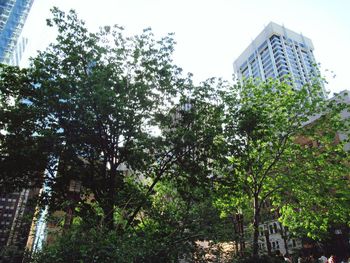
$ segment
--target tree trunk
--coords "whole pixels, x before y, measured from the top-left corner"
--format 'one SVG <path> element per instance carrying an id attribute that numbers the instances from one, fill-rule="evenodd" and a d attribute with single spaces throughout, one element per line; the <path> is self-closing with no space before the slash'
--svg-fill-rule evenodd
<path id="1" fill-rule="evenodd" d="M 107 195 L 104 201 L 103 207 L 102 207 L 104 211 L 104 216 L 103 223 L 109 230 L 113 230 L 115 228 L 114 221 L 114 216 L 116 193 L 116 187 L 117 173 L 116 169 L 114 165 L 112 165 L 109 176 L 108 176 L 107 180 L 106 191 Z"/>
<path id="2" fill-rule="evenodd" d="M 108 202 L 110 203 L 106 203 L 103 207 L 104 212 L 104 216 L 103 225 L 109 229 L 109 230 L 113 230 L 114 228 L 114 206 L 112 202 Z"/>
<path id="3" fill-rule="evenodd" d="M 260 214 L 259 203 L 258 194 L 254 194 L 254 211 L 253 230 L 253 255 L 254 257 L 258 256 L 258 247 L 259 229 L 259 220 Z"/>
<path id="4" fill-rule="evenodd" d="M 243 214 L 237 213 L 233 216 L 234 232 L 234 236 L 236 251 L 237 256 L 240 251 L 242 254 L 245 249 L 244 232 L 244 225 Z"/>
<path id="5" fill-rule="evenodd" d="M 245 249 L 244 231 L 244 223 L 243 214 L 239 213 L 238 215 L 239 221 L 239 230 L 240 246 L 240 247 L 242 254 Z"/>
<path id="6" fill-rule="evenodd" d="M 269 230 L 267 229 L 264 231 L 265 237 L 267 248 L 267 252 L 270 257 L 272 255 L 271 250 L 271 243 L 269 239 Z"/>

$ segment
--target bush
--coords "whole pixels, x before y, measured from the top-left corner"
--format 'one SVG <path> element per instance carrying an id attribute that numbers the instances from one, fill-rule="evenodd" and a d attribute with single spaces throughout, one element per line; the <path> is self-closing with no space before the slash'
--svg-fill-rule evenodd
<path id="1" fill-rule="evenodd" d="M 266 255 L 262 255 L 264 256 L 256 257 L 249 257 L 237 259 L 232 262 L 235 263 L 281 263 L 285 261 L 281 259 L 276 257 L 270 257 Z"/>

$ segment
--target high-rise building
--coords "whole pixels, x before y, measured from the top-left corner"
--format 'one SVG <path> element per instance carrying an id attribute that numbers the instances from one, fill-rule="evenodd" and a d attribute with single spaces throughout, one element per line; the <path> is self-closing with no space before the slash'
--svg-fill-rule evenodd
<path id="1" fill-rule="evenodd" d="M 30 199 L 38 195 L 38 189 L 24 189 L 15 193 L 10 193 L 0 192 L 0 263 L 7 258 L 11 258 L 12 262 L 21 262 L 22 255 L 29 235 L 29 231 L 32 217 L 34 213 L 34 208 L 28 204 Z M 18 66 L 27 43 L 28 39 L 20 36 L 25 22 L 31 7 L 34 0 L 0 0 L 0 63 Z"/>
<path id="2" fill-rule="evenodd" d="M 270 22 L 265 28 L 252 42 L 236 60 L 234 63 L 234 70 L 239 79 L 255 78 L 264 81 L 270 78 L 284 80 L 289 80 L 296 88 L 300 88 L 304 84 L 312 82 L 319 73 L 313 53 L 314 48 L 311 40 L 304 36 L 275 23 Z"/>
<path id="3" fill-rule="evenodd" d="M 23 47 L 26 42 L 20 42 L 21 46 L 18 46 L 19 41 L 18 41 L 23 28 L 25 22 L 31 7 L 34 0 L 1 0 L 0 3 L 0 62 L 7 64 L 18 65 L 19 58 L 18 57 L 23 51 Z M 15 54 L 16 52 L 20 52 L 19 54 Z"/>
<path id="4" fill-rule="evenodd" d="M 30 233 L 30 228 L 34 212 L 35 204 L 29 204 L 30 200 L 38 196 L 39 192 L 39 189 L 23 189 L 22 191 L 14 193 L 7 193 L 9 194 L 0 193 L 0 261 L 7 256 L 5 252 L 5 248 L 10 251 L 14 252 L 11 257 L 15 256 L 19 257 L 18 262 L 21 262 L 20 258 L 21 258 Z M 16 260 L 11 262 L 17 262 Z"/>

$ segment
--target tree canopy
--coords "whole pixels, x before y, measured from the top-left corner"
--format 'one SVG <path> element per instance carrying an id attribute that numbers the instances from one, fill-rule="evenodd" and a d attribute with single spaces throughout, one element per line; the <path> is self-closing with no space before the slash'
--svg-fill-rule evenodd
<path id="1" fill-rule="evenodd" d="M 235 102 L 228 105 L 227 124 L 224 133 L 227 140 L 233 147 L 229 159 L 230 163 L 225 176 L 229 184 L 219 188 L 224 194 L 220 203 L 225 209 L 232 207 L 229 202 L 234 202 L 234 206 L 241 209 L 252 208 L 253 238 L 253 253 L 257 255 L 258 247 L 259 224 L 261 224 L 261 213 L 266 202 L 271 202 L 274 209 L 278 209 L 282 217 L 282 222 L 292 230 L 303 229 L 303 233 L 315 238 L 322 232 L 327 231 L 332 217 L 335 214 L 345 222 L 345 214 L 349 215 L 348 206 L 341 203 L 336 206 L 327 206 L 333 202 L 338 202 L 338 196 L 345 202 L 349 200 L 344 193 L 348 191 L 348 167 L 349 153 L 345 151 L 344 146 L 349 140 L 337 141 L 339 131 L 349 131 L 349 120 L 340 118 L 340 113 L 350 106 L 340 102 L 326 101 L 322 95 L 322 88 L 318 85 L 306 85 L 298 90 L 283 82 L 273 80 L 256 85 L 251 81 L 238 86 L 239 97 L 235 94 L 227 100 Z M 322 206 L 325 213 L 319 213 Z M 226 195 L 228 191 L 232 191 L 230 195 Z"/>
<path id="2" fill-rule="evenodd" d="M 47 24 L 58 29 L 57 41 L 33 58 L 30 67 L 23 69 L 2 65 L 0 72 L 0 166 L 2 173 L 0 189 L 6 191 L 45 185 L 46 190 L 41 196 L 41 206 L 49 206 L 49 219 L 58 211 L 64 211 L 64 216 L 58 224 L 64 230 L 59 238 L 35 257 L 36 262 L 66 262 L 70 258 L 94 262 L 177 262 L 180 258 L 208 262 L 208 253 L 201 251 L 198 241 L 226 242 L 235 240 L 232 218 L 235 213 L 243 213 L 245 220 L 253 226 L 253 255 L 258 255 L 258 237 L 263 207 L 268 201 L 279 213 L 281 222 L 293 232 L 319 239 L 331 224 L 343 223 L 349 224 L 349 153 L 343 149 L 348 140 L 349 121 L 339 115 L 350 107 L 340 100 L 324 100 L 322 86 L 308 84 L 298 90 L 284 81 L 272 80 L 258 83 L 250 81 L 234 85 L 219 79 L 209 79 L 197 85 L 172 60 L 175 42 L 172 35 L 157 40 L 149 28 L 139 35 L 126 37 L 122 26 L 102 27 L 98 33 L 91 33 L 73 10 L 66 14 L 54 7 L 52 17 Z M 224 262 L 218 253 L 213 261 Z M 345 135 L 339 140 L 339 132 Z"/>

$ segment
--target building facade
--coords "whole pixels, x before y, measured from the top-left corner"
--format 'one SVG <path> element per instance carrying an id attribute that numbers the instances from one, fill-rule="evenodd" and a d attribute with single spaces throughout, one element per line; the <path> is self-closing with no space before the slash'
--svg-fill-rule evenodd
<path id="1" fill-rule="evenodd" d="M 277 24 L 271 21 L 265 28 L 252 42 L 238 58 L 234 61 L 234 69 L 235 73 L 240 80 L 252 78 L 264 81 L 270 78 L 274 79 L 287 80 L 297 88 L 299 88 L 307 83 L 311 83 L 319 73 L 313 53 L 314 48 L 311 40 L 304 36 Z"/>
<path id="2" fill-rule="evenodd" d="M 28 239 L 30 235 L 30 228 L 34 214 L 35 203 L 31 203 L 31 200 L 35 199 L 38 195 L 40 189 L 23 189 L 22 191 L 8 194 L 0 194 L 0 262 L 8 256 L 11 257 L 18 257 L 18 259 L 11 262 L 21 262 L 22 255 Z"/>
<path id="3" fill-rule="evenodd" d="M 22 53 L 26 43 L 26 40 L 19 41 L 20 35 L 29 12 L 34 0 L 4 0 L 0 2 L 0 62 L 5 64 L 18 65 L 19 57 Z"/>
<path id="4" fill-rule="evenodd" d="M 274 209 L 273 213 L 271 211 L 273 207 L 268 199 L 263 205 L 261 215 L 261 220 L 263 222 L 259 224 L 259 235 L 258 244 L 260 253 L 264 254 L 267 252 L 268 254 L 275 255 L 278 251 L 283 254 L 294 254 L 302 248 L 302 240 L 294 237 L 291 237 L 288 231 L 288 228 L 284 227 L 278 220 L 280 216 L 278 209 Z"/>

